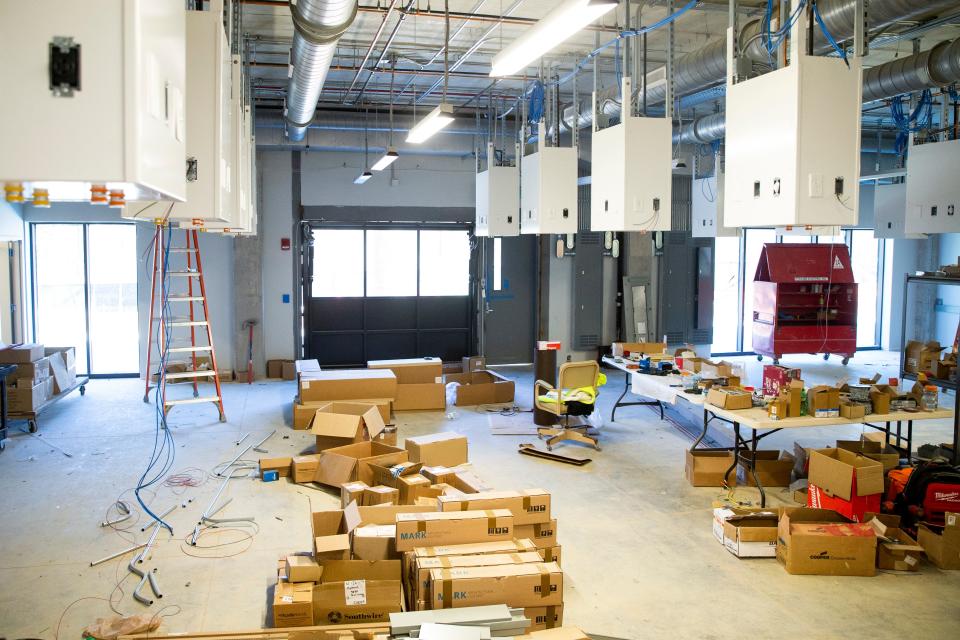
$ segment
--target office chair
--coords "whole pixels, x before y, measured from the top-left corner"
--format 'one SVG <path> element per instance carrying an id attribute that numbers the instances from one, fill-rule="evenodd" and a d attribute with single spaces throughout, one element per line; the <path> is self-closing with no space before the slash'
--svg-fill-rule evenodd
<path id="1" fill-rule="evenodd" d="M 538 434 L 540 438 L 548 437 L 546 444 L 548 450 L 552 450 L 554 445 L 563 441 L 575 441 L 592 446 L 599 451 L 598 437 L 587 435 L 588 425 L 570 427 L 569 416 L 584 416 L 592 413 L 599 386 L 605 382 L 605 377 L 599 371 L 599 364 L 595 361 L 580 361 L 561 364 L 556 388 L 542 380 L 537 380 L 535 384 L 535 405 L 541 410 L 555 415 L 563 420 L 563 427 L 538 427 Z"/>

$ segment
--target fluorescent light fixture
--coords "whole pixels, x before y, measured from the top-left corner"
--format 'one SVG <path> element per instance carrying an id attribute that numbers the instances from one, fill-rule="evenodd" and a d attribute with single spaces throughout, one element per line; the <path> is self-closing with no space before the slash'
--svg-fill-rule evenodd
<path id="1" fill-rule="evenodd" d="M 371 178 L 373 177 L 373 173 L 369 170 L 366 170 L 354 180 L 354 184 L 361 185 L 367 182 Z"/>
<path id="2" fill-rule="evenodd" d="M 406 141 L 412 144 L 419 144 L 425 141 L 431 137 L 436 133 L 453 122 L 453 106 L 447 103 L 441 103 L 409 131 Z"/>
<path id="3" fill-rule="evenodd" d="M 517 73 L 572 36 L 617 6 L 618 2 L 614 0 L 566 0 L 494 57 L 490 77 L 500 77 Z"/>
<path id="4" fill-rule="evenodd" d="M 371 167 L 372 171 L 381 171 L 385 169 L 398 159 L 399 155 L 396 149 L 392 147 L 389 147 L 384 155 Z"/>

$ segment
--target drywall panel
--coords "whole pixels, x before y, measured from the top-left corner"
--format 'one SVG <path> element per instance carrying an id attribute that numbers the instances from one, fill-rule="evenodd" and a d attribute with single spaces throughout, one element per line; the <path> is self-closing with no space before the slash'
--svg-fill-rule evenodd
<path id="1" fill-rule="evenodd" d="M 257 152 L 257 167 L 260 225 L 263 239 L 261 256 L 263 301 L 263 322 L 262 327 L 264 358 L 269 359 L 294 359 L 295 347 L 293 335 L 295 306 L 293 293 L 294 271 L 296 264 L 293 250 L 281 250 L 281 238 L 293 239 L 294 221 L 292 186 L 292 153 L 283 151 Z M 303 186 L 319 180 L 324 173 L 314 166 L 314 170 L 303 178 Z"/>

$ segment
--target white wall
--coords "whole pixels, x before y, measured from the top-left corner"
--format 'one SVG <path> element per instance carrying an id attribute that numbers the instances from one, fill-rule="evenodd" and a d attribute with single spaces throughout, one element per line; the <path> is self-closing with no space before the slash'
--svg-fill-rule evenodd
<path id="1" fill-rule="evenodd" d="M 22 240 L 24 238 L 23 207 L 19 204 L 13 204 L 0 200 L 0 239 L 10 241 Z"/>
<path id="2" fill-rule="evenodd" d="M 219 369 L 224 370 L 232 369 L 234 364 L 231 332 L 234 325 L 233 299 L 233 238 L 214 234 L 199 234 L 202 261 L 215 346 Z M 152 224 L 141 222 L 136 224 L 138 272 L 137 295 L 138 300 L 140 372 L 144 376 L 146 364 L 145 358 L 147 338 L 146 327 L 149 317 L 150 290 L 152 281 L 152 244 L 155 228 Z M 24 205 L 24 222 L 121 222 L 119 214 L 113 210 L 84 203 L 53 203 L 50 209 L 35 208 L 31 205 Z M 174 246 L 184 246 L 184 232 L 174 229 L 173 242 Z M 25 255 L 25 265 L 32 264 L 29 255 Z M 28 323 L 28 331 L 32 332 L 32 323 Z"/>
<path id="3" fill-rule="evenodd" d="M 936 322 L 936 339 L 943 345 L 949 346 L 953 344 L 958 326 L 958 311 L 960 311 L 960 285 L 938 285 L 937 290 L 937 310 L 935 314 Z M 949 264 L 957 264 L 960 253 L 960 234 L 956 233 L 938 235 L 940 263 L 944 265 Z"/>
<path id="4" fill-rule="evenodd" d="M 293 334 L 295 311 L 293 292 L 295 262 L 293 250 L 281 251 L 280 238 L 293 238 L 294 226 L 294 215 L 292 201 L 292 184 L 291 151 L 260 151 L 257 158 L 260 227 L 263 243 L 262 261 L 263 323 L 264 358 L 269 359 L 295 359 L 295 347 Z M 283 294 L 290 294 L 290 303 L 282 303 Z M 313 178 L 304 178 L 304 182 L 312 182 Z"/>

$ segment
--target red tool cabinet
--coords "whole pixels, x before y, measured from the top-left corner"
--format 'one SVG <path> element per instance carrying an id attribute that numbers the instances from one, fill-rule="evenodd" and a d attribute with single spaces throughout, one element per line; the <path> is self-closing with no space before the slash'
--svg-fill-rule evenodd
<path id="1" fill-rule="evenodd" d="M 857 318 L 857 285 L 854 280 L 848 249 L 845 244 L 791 244 L 769 243 L 764 245 L 754 277 L 753 348 L 759 360 L 766 356 L 777 362 L 784 354 L 805 353 L 822 353 L 825 360 L 832 354 L 841 355 L 845 366 L 856 350 Z"/>

